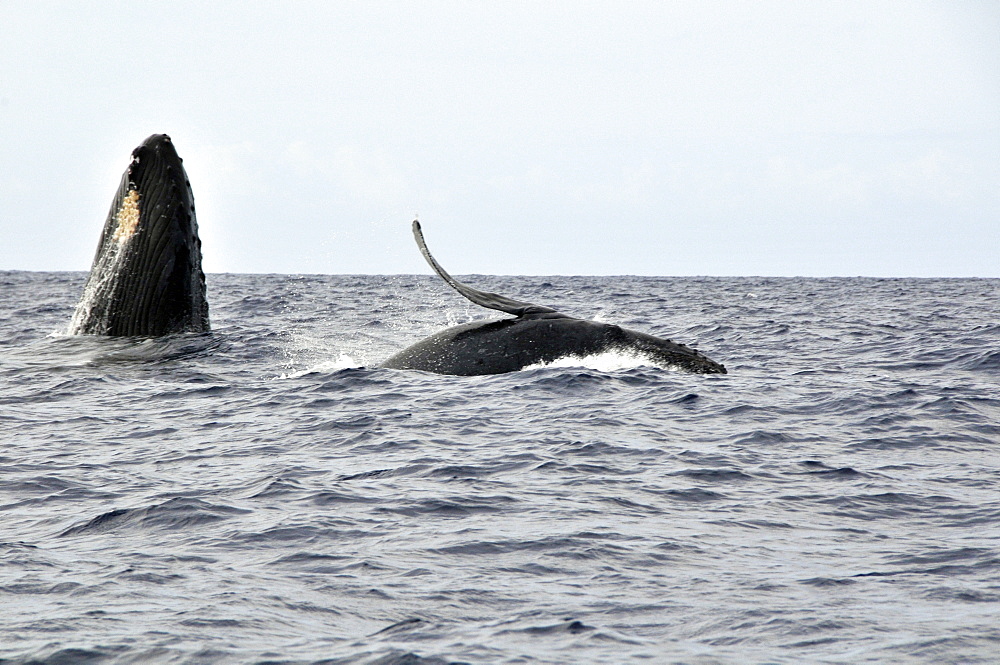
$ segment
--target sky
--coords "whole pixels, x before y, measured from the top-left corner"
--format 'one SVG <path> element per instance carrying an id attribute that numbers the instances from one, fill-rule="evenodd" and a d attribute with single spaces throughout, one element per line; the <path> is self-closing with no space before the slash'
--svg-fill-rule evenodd
<path id="1" fill-rule="evenodd" d="M 153 132 L 171 135 L 193 183 L 206 272 L 321 273 L 429 273 L 410 235 L 410 221 L 418 216 L 434 256 L 453 274 L 880 276 L 1000 276 L 1000 3 L 968 1 L 758 2 L 373 2 L 63 2 L 0 0 L 0 270 L 87 270 L 130 151 Z"/>

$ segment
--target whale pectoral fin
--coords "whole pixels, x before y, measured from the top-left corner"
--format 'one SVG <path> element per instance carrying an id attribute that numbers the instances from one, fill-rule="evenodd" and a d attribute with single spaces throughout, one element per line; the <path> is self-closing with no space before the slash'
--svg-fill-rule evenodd
<path id="1" fill-rule="evenodd" d="M 414 220 L 412 226 L 413 233 L 417 243 L 424 257 L 437 274 L 448 284 L 466 298 L 474 303 L 483 307 L 511 314 L 519 317 L 530 318 L 558 313 L 552 308 L 516 300 L 493 293 L 481 291 L 459 282 L 447 273 L 437 262 L 429 251 L 424 240 L 419 222 Z"/>

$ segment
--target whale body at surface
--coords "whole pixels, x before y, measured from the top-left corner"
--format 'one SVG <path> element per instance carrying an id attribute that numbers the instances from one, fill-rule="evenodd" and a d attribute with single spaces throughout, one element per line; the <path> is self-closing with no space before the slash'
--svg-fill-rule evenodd
<path id="1" fill-rule="evenodd" d="M 454 279 L 440 266 L 427 249 L 419 223 L 413 221 L 413 234 L 425 258 L 438 275 L 465 297 L 481 306 L 515 315 L 516 318 L 491 321 L 475 321 L 443 330 L 399 352 L 384 362 L 381 367 L 396 369 L 412 369 L 454 375 L 480 375 L 513 372 L 535 364 L 546 363 L 568 356 L 583 357 L 609 351 L 618 351 L 642 356 L 654 365 L 697 373 L 727 373 L 724 366 L 711 360 L 696 350 L 675 342 L 615 325 L 573 318 L 549 308 L 477 290 Z"/>

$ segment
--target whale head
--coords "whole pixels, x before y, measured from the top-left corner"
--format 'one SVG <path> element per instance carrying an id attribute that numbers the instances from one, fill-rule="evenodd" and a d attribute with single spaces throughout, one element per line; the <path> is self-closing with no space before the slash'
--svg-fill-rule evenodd
<path id="1" fill-rule="evenodd" d="M 201 248 L 191 188 L 181 160 L 169 136 L 155 133 L 134 150 L 104 225 L 92 268 L 70 327 L 70 333 L 121 336 L 158 336 L 180 332 L 201 332 L 209 329 L 204 273 L 201 266 Z"/>

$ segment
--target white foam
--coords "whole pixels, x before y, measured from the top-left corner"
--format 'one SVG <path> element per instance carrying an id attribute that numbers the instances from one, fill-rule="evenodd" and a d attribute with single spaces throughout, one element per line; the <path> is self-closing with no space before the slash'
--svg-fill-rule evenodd
<path id="1" fill-rule="evenodd" d="M 592 369 L 604 372 L 648 366 L 658 366 L 647 357 L 634 352 L 618 350 L 610 350 L 599 353 L 583 356 L 565 356 L 548 363 L 538 363 L 527 366 L 523 369 L 535 369 L 545 367 L 578 367 Z"/>
<path id="2" fill-rule="evenodd" d="M 124 262 L 125 252 L 123 243 L 116 242 L 108 244 L 93 267 L 85 284 L 83 293 L 65 333 L 71 335 L 77 335 L 83 332 L 83 328 L 90 318 L 93 309 L 98 300 L 111 297 L 112 288 Z"/>
<path id="3" fill-rule="evenodd" d="M 323 359 L 303 369 L 285 372 L 277 376 L 278 379 L 293 379 L 315 373 L 330 373 L 346 369 L 363 367 L 363 365 L 350 356 L 342 353 L 335 359 Z"/>

